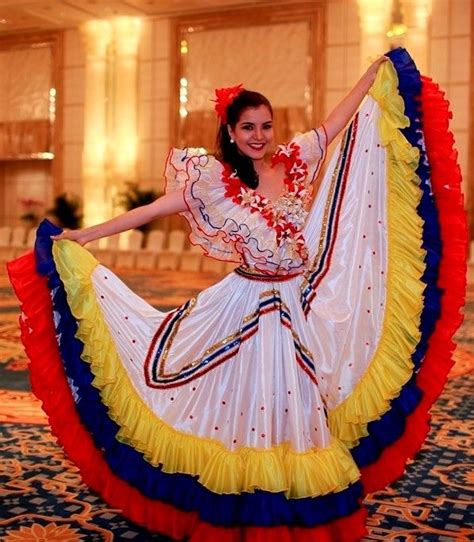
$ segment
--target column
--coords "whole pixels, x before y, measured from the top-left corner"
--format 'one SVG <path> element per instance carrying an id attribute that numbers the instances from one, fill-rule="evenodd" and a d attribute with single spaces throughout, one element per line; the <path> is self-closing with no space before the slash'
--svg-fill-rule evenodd
<path id="1" fill-rule="evenodd" d="M 136 181 L 137 169 L 137 157 L 138 135 L 137 119 L 138 105 L 137 78 L 138 49 L 142 26 L 142 20 L 137 17 L 124 17 L 113 18 L 112 23 L 114 38 L 114 67 L 113 100 L 113 122 L 110 152 L 110 162 L 109 191 L 112 201 L 117 192 L 121 190 L 126 181 Z"/>
<path id="2" fill-rule="evenodd" d="M 429 49 L 428 36 L 428 23 L 432 7 L 432 0 L 400 0 L 401 2 L 404 23 L 407 27 L 407 32 L 403 37 L 403 45 L 410 53 L 422 73 L 427 73 L 428 67 L 428 53 Z"/>
<path id="3" fill-rule="evenodd" d="M 85 80 L 84 129 L 84 144 L 82 162 L 82 175 L 84 210 L 84 225 L 88 226 L 105 220 L 110 217 L 110 208 L 106 196 L 107 180 L 106 163 L 107 141 L 106 110 L 107 87 L 106 83 L 107 69 L 107 53 L 112 35 L 110 23 L 104 20 L 92 20 L 82 25 L 81 32 L 84 39 L 86 51 Z"/>
<path id="4" fill-rule="evenodd" d="M 391 3 L 384 0 L 357 0 L 359 11 L 359 17 L 361 29 L 360 55 L 361 69 L 362 74 L 367 68 L 371 59 L 374 59 L 388 50 L 388 42 L 386 34 L 388 25 L 390 18 Z"/>

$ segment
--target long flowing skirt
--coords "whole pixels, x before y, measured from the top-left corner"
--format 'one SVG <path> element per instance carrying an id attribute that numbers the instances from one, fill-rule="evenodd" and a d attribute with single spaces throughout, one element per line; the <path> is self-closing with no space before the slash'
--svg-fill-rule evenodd
<path id="1" fill-rule="evenodd" d="M 35 250 L 9 264 L 9 275 L 22 307 L 22 339 L 29 357 L 33 390 L 42 401 L 53 431 L 70 458 L 79 466 L 84 481 L 132 520 L 178 539 L 187 537 L 194 542 L 214 540 L 351 541 L 365 535 L 363 496 L 387 485 L 402 474 L 406 461 L 417 452 L 428 430 L 429 408 L 440 392 L 452 362 L 452 336 L 460 323 L 465 284 L 466 227 L 456 155 L 448 127 L 449 107 L 437 85 L 420 75 L 406 51 L 396 50 L 379 76 L 369 97 L 349 127 L 327 169 L 303 232 L 311 254 L 306 274 L 282 282 L 255 281 L 234 273 L 171 312 L 162 313 L 147 304 L 81 246 L 67 241 L 52 243 L 49 236 L 59 230 L 45 221 L 39 228 Z"/>

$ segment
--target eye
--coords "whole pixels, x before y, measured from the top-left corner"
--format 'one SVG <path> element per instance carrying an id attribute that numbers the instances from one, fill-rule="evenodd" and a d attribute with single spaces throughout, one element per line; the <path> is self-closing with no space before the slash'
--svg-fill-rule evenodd
<path id="1" fill-rule="evenodd" d="M 254 127 L 251 125 L 243 125 L 241 128 L 244 130 L 250 130 Z"/>
<path id="2" fill-rule="evenodd" d="M 273 128 L 273 127 L 272 123 L 266 123 L 265 125 L 264 123 L 263 129 L 268 130 Z"/>

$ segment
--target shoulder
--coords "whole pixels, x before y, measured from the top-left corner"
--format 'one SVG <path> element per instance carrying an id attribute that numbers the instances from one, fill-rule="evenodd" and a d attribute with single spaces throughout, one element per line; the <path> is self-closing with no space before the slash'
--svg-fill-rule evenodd
<path id="1" fill-rule="evenodd" d="M 189 148 L 180 149 L 178 148 L 171 148 L 166 159 L 164 171 L 163 175 L 166 181 L 166 192 L 171 191 L 184 186 L 189 182 L 193 182 L 206 179 L 207 182 L 215 182 L 222 177 L 224 167 L 213 155 L 203 152 L 203 149 Z"/>
<path id="2" fill-rule="evenodd" d="M 296 133 L 291 142 L 298 146 L 304 150 L 310 146 L 313 151 L 319 149 L 322 154 L 327 146 L 328 140 L 326 130 L 323 124 L 320 127 L 312 129 L 306 132 L 302 133 Z"/>
<path id="3" fill-rule="evenodd" d="M 165 165 L 165 171 L 168 166 L 176 170 L 183 170 L 190 166 L 209 167 L 223 167 L 214 155 L 207 153 L 203 148 L 177 148 L 173 147 L 169 150 Z"/>

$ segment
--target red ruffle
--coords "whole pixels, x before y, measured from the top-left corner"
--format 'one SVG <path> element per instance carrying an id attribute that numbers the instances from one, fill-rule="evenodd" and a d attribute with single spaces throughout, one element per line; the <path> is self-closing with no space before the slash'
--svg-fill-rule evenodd
<path id="1" fill-rule="evenodd" d="M 438 286 L 444 291 L 441 303 L 441 314 L 429 343 L 425 359 L 416 378 L 417 386 L 423 391 L 423 399 L 412 414 L 408 418 L 403 436 L 383 452 L 378 461 L 362 469 L 362 479 L 366 492 L 370 493 L 383 488 L 398 478 L 403 474 L 407 460 L 413 457 L 421 446 L 429 430 L 429 410 L 442 391 L 450 369 L 453 364 L 452 355 L 456 346 L 452 338 L 464 318 L 460 312 L 465 300 L 466 280 L 467 226 L 461 189 L 461 174 L 457 159 L 457 151 L 453 149 L 454 141 L 453 135 L 449 130 L 449 119 L 453 116 L 449 110 L 449 102 L 444 99 L 444 94 L 432 80 L 422 76 L 421 108 L 426 149 L 431 171 L 431 180 L 435 201 L 439 214 L 442 244 L 442 258 L 440 266 Z"/>
<path id="2" fill-rule="evenodd" d="M 151 531 L 157 531 L 176 539 L 188 538 L 189 542 L 208 542 L 212 540 L 223 542 L 321 542 L 351 542 L 361 539 L 366 532 L 365 526 L 366 510 L 362 508 L 354 514 L 315 528 L 274 527 L 270 528 L 250 527 L 220 528 L 201 521 L 196 513 L 182 511 L 160 501 L 148 499 L 138 491 L 115 475 L 110 469 L 101 452 L 95 448 L 92 438 L 80 421 L 65 375 L 56 340 L 50 294 L 46 279 L 36 273 L 34 254 L 31 252 L 8 264 L 9 277 L 22 306 L 22 315 L 20 319 L 21 335 L 30 363 L 30 375 L 33 392 L 42 402 L 53 432 L 69 457 L 79 468 L 84 482 L 103 497 L 112 507 L 120 509 L 131 520 L 146 527 Z"/>

